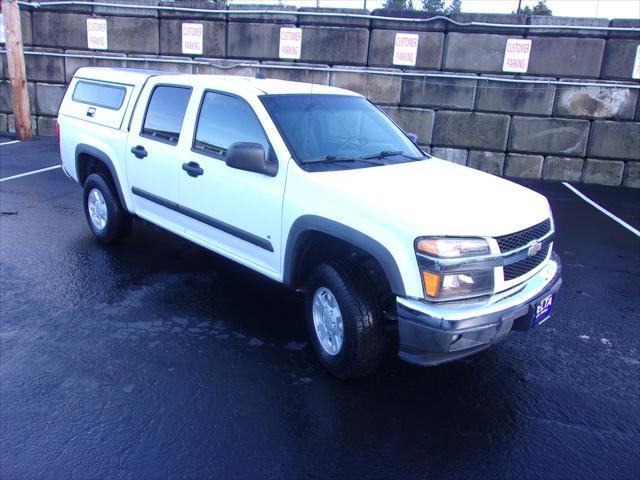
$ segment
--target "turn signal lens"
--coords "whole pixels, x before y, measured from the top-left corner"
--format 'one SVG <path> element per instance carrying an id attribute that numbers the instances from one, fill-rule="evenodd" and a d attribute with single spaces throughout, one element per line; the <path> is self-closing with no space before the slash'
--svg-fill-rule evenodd
<path id="1" fill-rule="evenodd" d="M 416 247 L 419 252 L 424 253 L 431 256 L 443 258 L 454 258 L 487 255 L 491 253 L 487 241 L 481 238 L 422 238 L 417 241 Z"/>
<path id="2" fill-rule="evenodd" d="M 487 270 L 478 270 L 458 273 L 438 274 L 425 270 L 421 271 L 425 296 L 429 298 L 435 298 L 446 300 L 475 297 L 490 294 L 493 290 L 493 269 Z"/>
<path id="3" fill-rule="evenodd" d="M 434 273 L 427 271 L 423 271 L 422 273 L 425 293 L 427 296 L 435 298 L 439 295 L 440 291 L 441 281 L 441 277 Z"/>

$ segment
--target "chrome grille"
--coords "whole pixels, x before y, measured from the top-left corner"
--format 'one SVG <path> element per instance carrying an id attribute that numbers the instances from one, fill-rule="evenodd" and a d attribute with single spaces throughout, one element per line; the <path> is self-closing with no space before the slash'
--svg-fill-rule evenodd
<path id="1" fill-rule="evenodd" d="M 543 248 L 536 254 L 514 263 L 504 266 L 504 280 L 509 281 L 515 279 L 528 273 L 542 263 L 547 256 L 550 246 Z"/>
<path id="2" fill-rule="evenodd" d="M 522 247 L 537 239 L 539 239 L 551 231 L 551 223 L 550 218 L 544 221 L 527 229 L 511 234 L 495 238 L 502 254 Z"/>

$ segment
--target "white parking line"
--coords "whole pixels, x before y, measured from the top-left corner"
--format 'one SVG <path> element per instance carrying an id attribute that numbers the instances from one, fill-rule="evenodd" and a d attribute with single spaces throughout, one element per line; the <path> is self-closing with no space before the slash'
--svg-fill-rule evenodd
<path id="1" fill-rule="evenodd" d="M 60 164 L 54 166 L 48 167 L 41 169 L 20 174 L 0 179 L 0 182 L 2 182 L 19 178 L 39 173 L 52 170 L 61 168 Z"/>
<path id="2" fill-rule="evenodd" d="M 20 142 L 19 140 L 13 140 L 15 141 L 10 141 L 2 143 L 0 143 L 0 146 L 13 144 L 17 143 L 21 143 Z"/>
<path id="3" fill-rule="evenodd" d="M 574 187 L 566 182 L 562 182 L 564 186 L 573 192 L 579 197 L 592 206 L 606 215 L 637 236 L 640 237 L 640 232 L 632 226 L 599 205 L 586 196 Z"/>

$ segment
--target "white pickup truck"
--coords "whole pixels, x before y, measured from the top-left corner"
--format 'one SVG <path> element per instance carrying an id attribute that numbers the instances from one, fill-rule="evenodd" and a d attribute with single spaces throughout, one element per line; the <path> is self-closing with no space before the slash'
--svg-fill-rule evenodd
<path id="1" fill-rule="evenodd" d="M 326 86 L 257 78 L 170 74 L 130 69 L 82 68 L 77 71 L 63 99 L 58 118 L 60 150 L 64 172 L 84 187 L 84 206 L 88 223 L 99 242 L 119 242 L 130 230 L 135 215 L 275 280 L 305 293 L 307 327 L 320 362 L 338 378 L 368 375 L 380 364 L 386 345 L 395 345 L 402 360 L 421 365 L 434 365 L 458 359 L 485 349 L 515 330 L 527 330 L 549 319 L 560 283 L 560 261 L 553 251 L 554 220 L 547 200 L 541 195 L 503 179 L 426 155 L 417 145 L 416 135 L 404 133 L 386 114 L 357 93 Z"/>

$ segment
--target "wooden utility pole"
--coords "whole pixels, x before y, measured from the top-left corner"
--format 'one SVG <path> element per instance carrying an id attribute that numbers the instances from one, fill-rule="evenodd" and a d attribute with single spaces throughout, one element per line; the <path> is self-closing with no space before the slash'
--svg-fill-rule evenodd
<path id="1" fill-rule="evenodd" d="M 26 77 L 22 39 L 20 16 L 17 0 L 1 0 L 2 11 L 5 22 L 7 62 L 11 88 L 16 135 L 19 140 L 32 140 L 32 133 L 29 100 Z"/>

